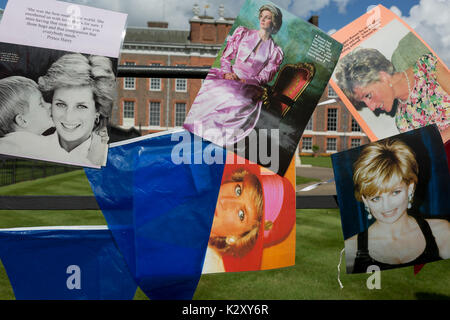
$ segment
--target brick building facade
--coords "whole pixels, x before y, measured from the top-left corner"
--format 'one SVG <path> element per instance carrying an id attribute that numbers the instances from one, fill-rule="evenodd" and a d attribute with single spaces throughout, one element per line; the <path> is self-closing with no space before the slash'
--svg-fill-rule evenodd
<path id="1" fill-rule="evenodd" d="M 299 152 L 304 155 L 313 154 L 314 146 L 318 147 L 317 153 L 326 155 L 362 145 L 369 142 L 368 138 L 362 131 L 358 124 L 334 91 L 331 86 L 328 85 L 321 98 L 319 103 L 325 103 L 325 104 L 317 106 L 304 132 L 301 140 L 299 144 Z M 335 101 L 331 103 L 326 103 L 331 100 Z"/>
<path id="2" fill-rule="evenodd" d="M 121 53 L 120 64 L 125 65 L 195 66 L 210 67 L 214 61 L 235 19 L 221 17 L 215 19 L 209 16 L 194 16 L 190 21 L 190 30 L 170 30 L 167 23 L 161 22 L 149 22 L 147 28 L 128 28 Z M 202 79 L 120 78 L 118 82 L 118 105 L 112 117 L 112 123 L 123 128 L 137 127 L 143 134 L 180 127 L 202 84 Z"/>
<path id="3" fill-rule="evenodd" d="M 224 18 L 222 14 L 217 18 L 195 15 L 190 21 L 190 30 L 170 30 L 166 22 L 149 22 L 146 28 L 128 27 L 121 54 L 120 64 L 125 65 L 197 66 L 210 67 L 214 61 L 234 22 L 232 18 Z M 174 128 L 181 127 L 202 83 L 202 79 L 118 78 L 118 102 L 112 117 L 112 123 L 124 129 L 135 127 L 143 134 L 151 133 Z M 335 102 L 318 106 L 309 123 L 299 144 L 299 153 L 304 154 L 312 154 L 314 146 L 318 146 L 318 154 L 328 154 L 367 143 L 368 139 L 356 123 L 351 115 L 330 87 L 326 90 L 321 98 L 321 103 L 335 98 Z M 318 24 L 318 17 L 311 17 L 310 23 Z"/>

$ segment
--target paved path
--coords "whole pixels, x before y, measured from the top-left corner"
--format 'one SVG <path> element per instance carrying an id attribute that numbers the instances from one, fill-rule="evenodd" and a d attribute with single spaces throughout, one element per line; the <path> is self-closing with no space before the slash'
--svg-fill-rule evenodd
<path id="1" fill-rule="evenodd" d="M 329 180 L 334 178 L 333 169 L 331 168 L 299 166 L 300 167 L 296 167 L 296 175 L 304 177 L 313 178 L 319 179 L 321 182 L 325 182 Z M 319 186 L 312 190 L 306 191 L 298 191 L 306 187 L 314 184 L 319 182 L 310 182 L 305 184 L 297 185 L 296 190 L 297 195 L 336 195 L 335 183 L 334 181 L 329 183 L 325 183 Z"/>

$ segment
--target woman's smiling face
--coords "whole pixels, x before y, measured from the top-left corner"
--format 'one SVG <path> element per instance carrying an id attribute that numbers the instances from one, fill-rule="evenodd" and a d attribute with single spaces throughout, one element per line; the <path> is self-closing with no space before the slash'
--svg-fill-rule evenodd
<path id="1" fill-rule="evenodd" d="M 363 201 L 369 208 L 371 213 L 377 221 L 391 224 L 395 222 L 404 214 L 406 214 L 409 200 L 408 195 L 414 191 L 414 183 L 411 183 L 408 187 L 403 181 L 400 184 L 396 185 L 393 189 L 371 197 L 363 197 Z"/>
<path id="2" fill-rule="evenodd" d="M 52 103 L 52 116 L 59 138 L 62 143 L 69 143 L 75 147 L 82 143 L 89 138 L 95 125 L 95 121 L 98 114 L 96 110 L 93 92 L 89 86 L 76 86 L 72 87 L 65 87 L 59 88 L 54 91 Z"/>

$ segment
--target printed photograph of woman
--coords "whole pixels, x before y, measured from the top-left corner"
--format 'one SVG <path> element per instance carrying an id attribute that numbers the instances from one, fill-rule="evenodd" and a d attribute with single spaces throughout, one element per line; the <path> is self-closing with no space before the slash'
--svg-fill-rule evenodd
<path id="1" fill-rule="evenodd" d="M 244 165 L 235 165 L 227 164 L 219 193 L 203 269 L 203 273 L 243 271 L 258 270 L 265 268 L 264 259 L 265 249 L 272 248 L 286 240 L 295 226 L 295 192 L 289 180 L 274 174 L 263 173 L 258 165 L 248 163 Z M 280 252 L 277 258 L 284 261 L 277 261 L 287 267 L 289 261 L 289 257 L 293 257 L 295 249 L 292 245 L 290 251 Z"/>
<path id="2" fill-rule="evenodd" d="M 337 189 L 340 194 L 340 201 L 356 202 L 354 208 L 359 212 L 351 211 L 350 203 L 341 207 L 341 215 L 344 231 L 347 273 L 365 273 L 369 266 L 376 265 L 382 270 L 423 264 L 434 261 L 450 258 L 450 213 L 446 204 L 449 194 L 448 182 L 450 182 L 442 142 L 431 157 L 431 172 L 425 175 L 420 174 L 420 167 L 426 167 L 420 164 L 428 156 L 419 154 L 419 140 L 427 141 L 431 138 L 438 147 L 440 137 L 435 126 L 429 126 L 412 132 L 425 130 L 430 132 L 416 133 L 416 137 L 405 139 L 403 135 L 399 135 L 372 143 L 360 148 L 350 150 L 353 154 L 350 158 L 356 158 L 352 166 L 352 176 L 353 188 L 344 189 L 343 185 L 346 181 L 342 172 L 344 156 L 333 157 L 333 165 L 339 181 Z M 354 191 L 353 201 L 349 194 Z M 435 187 L 441 187 L 437 193 Z"/>
<path id="3" fill-rule="evenodd" d="M 377 49 L 363 49 L 352 51 L 338 63 L 336 76 L 339 85 L 355 102 L 361 102 L 374 113 L 378 109 L 393 116 L 399 132 L 403 132 L 436 122 L 446 142 L 450 137 L 450 73 L 443 64 L 439 62 L 433 54 L 429 53 L 420 57 L 414 65 L 400 72 L 396 72 L 391 62 L 384 57 Z"/>
<path id="4" fill-rule="evenodd" d="M 107 57 L 86 55 L 42 48 L 1 44 L 0 46 L 12 50 L 22 57 L 29 56 L 31 60 L 41 58 L 41 64 L 31 63 L 26 59 L 20 59 L 16 62 L 1 61 L 2 72 L 0 82 L 0 117 L 2 124 L 0 139 L 0 154 L 89 167 L 101 167 L 106 161 L 108 137 L 107 124 L 116 97 L 116 85 L 113 61 Z"/>
<path id="5" fill-rule="evenodd" d="M 303 132 L 327 85 L 341 52 L 342 45 L 314 25 L 309 23 L 265 0 L 246 0 L 194 101 L 187 115 L 183 127 L 192 133 L 229 150 L 282 176 L 288 168 L 294 155 Z M 327 53 L 321 54 L 320 47 L 327 44 Z"/>
<path id="6" fill-rule="evenodd" d="M 183 125 L 189 131 L 222 146 L 231 145 L 244 138 L 254 128 L 260 113 L 262 101 L 261 97 L 263 92 L 261 86 L 266 84 L 272 80 L 277 72 L 283 60 L 283 51 L 273 40 L 272 35 L 276 34 L 282 25 L 282 12 L 272 4 L 265 4 L 259 8 L 259 30 L 252 30 L 242 26 L 237 27 L 232 35 L 228 39 L 220 60 L 221 68 L 212 68 L 202 86 Z"/>
<path id="7" fill-rule="evenodd" d="M 110 60 L 106 57 L 98 56 L 86 57 L 80 54 L 67 54 L 58 59 L 48 70 L 46 74 L 39 78 L 39 86 L 45 97 L 51 104 L 51 114 L 57 134 L 51 135 L 55 150 L 59 147 L 66 151 L 69 162 L 73 154 L 77 162 L 104 165 L 106 161 L 108 135 L 106 126 L 116 95 L 116 83 Z"/>
<path id="8" fill-rule="evenodd" d="M 333 79 L 377 137 L 382 138 L 435 123 L 438 127 L 445 143 L 450 139 L 450 71 L 419 39 L 397 20 L 393 20 L 338 61 Z"/>

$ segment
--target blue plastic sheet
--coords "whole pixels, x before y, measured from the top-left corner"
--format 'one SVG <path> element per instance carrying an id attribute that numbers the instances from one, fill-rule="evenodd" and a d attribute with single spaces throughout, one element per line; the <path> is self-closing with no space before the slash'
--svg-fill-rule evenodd
<path id="1" fill-rule="evenodd" d="M 102 168 L 101 170 L 85 169 L 86 174 L 90 183 L 98 204 L 101 209 L 112 235 L 124 257 L 131 273 L 134 277 L 136 272 L 135 263 L 134 235 L 133 200 L 133 190 L 134 154 L 139 147 L 139 144 L 133 143 L 109 149 L 107 162 L 107 166 Z"/>
<path id="2" fill-rule="evenodd" d="M 106 227 L 100 228 L 35 228 L 7 229 L 0 230 L 0 257 L 10 280 L 16 299 L 38 300 L 45 299 L 63 300 L 67 299 L 74 300 L 82 299 L 91 300 L 132 300 L 138 287 L 129 271 L 124 259 L 114 242 L 111 233 Z"/>
<path id="3" fill-rule="evenodd" d="M 101 170 L 85 169 L 100 207 L 120 249 L 121 249 L 139 286 L 150 299 L 192 299 L 201 274 L 226 156 L 225 150 L 203 140 L 184 130 L 141 139 L 130 143 L 113 146 L 109 150 L 107 166 Z"/>

